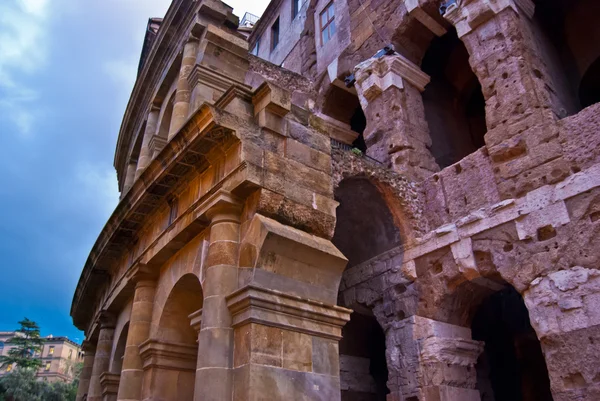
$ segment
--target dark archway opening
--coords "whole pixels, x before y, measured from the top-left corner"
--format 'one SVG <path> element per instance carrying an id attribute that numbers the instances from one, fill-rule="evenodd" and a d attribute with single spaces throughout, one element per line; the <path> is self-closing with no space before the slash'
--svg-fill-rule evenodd
<path id="1" fill-rule="evenodd" d="M 347 125 L 353 131 L 359 134 L 357 139 L 352 144 L 352 146 L 359 149 L 364 153 L 367 149 L 363 134 L 366 128 L 367 122 L 366 118 L 359 101 L 358 96 L 333 84 L 332 84 L 326 96 L 323 113 L 332 118 Z"/>
<path id="2" fill-rule="evenodd" d="M 484 136 L 487 131 L 485 109 L 485 103 L 480 84 L 469 64 L 469 55 L 464 45 L 457 35 L 455 29 L 442 36 L 433 40 L 422 61 L 422 70 L 430 76 L 431 80 L 423 93 L 423 100 L 432 142 L 431 151 L 439 166 L 444 168 L 457 162 L 485 145 Z"/>
<path id="3" fill-rule="evenodd" d="M 557 97 L 564 109 L 556 113 L 562 118 L 574 114 L 584 108 L 600 102 L 600 79 L 598 75 L 600 71 L 600 26 L 597 22 L 597 16 L 600 11 L 600 3 L 596 0 L 535 0 L 536 8 L 534 19 L 534 29 L 538 30 L 536 37 L 554 85 L 551 95 Z"/>
<path id="4" fill-rule="evenodd" d="M 388 373 L 386 360 L 385 335 L 381 327 L 372 315 L 363 314 L 355 311 L 351 316 L 350 320 L 342 330 L 342 339 L 339 346 L 340 354 L 341 397 L 342 401 L 385 401 L 389 391 L 387 387 Z"/>
<path id="5" fill-rule="evenodd" d="M 479 307 L 472 322 L 472 339 L 485 342 L 485 350 L 479 359 L 477 366 L 478 386 L 482 401 L 552 401 L 552 397 L 547 369 L 540 343 L 530 323 L 528 311 L 520 294 L 511 286 L 507 286 L 504 290 L 498 291 L 487 298 Z"/>
<path id="6" fill-rule="evenodd" d="M 353 267 L 400 245 L 401 241 L 400 233 L 394 222 L 393 216 L 377 187 L 366 178 L 357 177 L 343 180 L 335 190 L 335 199 L 340 202 L 337 211 L 337 222 L 333 242 L 349 261 L 345 274 Z M 387 387 L 388 373 L 386 354 L 386 339 L 385 334 L 370 308 L 354 301 L 344 304 L 344 294 L 339 292 L 339 304 L 352 309 L 351 320 L 343 327 L 340 345 L 340 365 L 341 401 L 385 401 L 389 391 Z"/>
<path id="7" fill-rule="evenodd" d="M 600 58 L 598 58 L 588 69 L 582 79 L 579 91 L 579 96 L 582 107 L 587 107 L 600 102 Z"/>
<path id="8" fill-rule="evenodd" d="M 129 323 L 126 323 L 122 330 L 115 348 L 113 359 L 110 369 L 110 372 L 120 374 L 122 369 L 123 360 L 125 352 L 128 333 L 129 327 Z"/>
<path id="9" fill-rule="evenodd" d="M 341 182 L 335 192 L 335 198 L 340 204 L 336 210 L 337 219 L 333 242 L 348 259 L 348 268 L 370 259 L 399 245 L 401 241 L 399 229 L 395 226 L 392 214 L 377 188 L 366 178 L 357 177 L 345 180 Z"/>

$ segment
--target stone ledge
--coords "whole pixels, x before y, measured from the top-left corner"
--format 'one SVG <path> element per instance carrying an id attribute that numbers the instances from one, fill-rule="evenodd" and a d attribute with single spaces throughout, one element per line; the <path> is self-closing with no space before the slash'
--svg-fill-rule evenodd
<path id="1" fill-rule="evenodd" d="M 197 346 L 193 346 L 179 343 L 172 343 L 154 339 L 150 339 L 140 344 L 139 347 L 144 369 L 155 368 L 174 370 L 195 372 L 197 363 Z"/>
<path id="2" fill-rule="evenodd" d="M 253 286 L 247 286 L 227 296 L 227 304 L 232 316 L 234 328 L 250 323 L 255 323 L 303 333 L 336 340 L 341 339 L 341 330 L 350 317 L 351 310 L 337 306 L 324 304 L 324 303 L 293 296 L 272 290 Z"/>

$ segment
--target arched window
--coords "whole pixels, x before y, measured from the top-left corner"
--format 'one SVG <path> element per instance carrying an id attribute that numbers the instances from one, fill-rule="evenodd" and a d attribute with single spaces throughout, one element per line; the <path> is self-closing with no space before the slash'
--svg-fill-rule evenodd
<path id="1" fill-rule="evenodd" d="M 484 136 L 487 131 L 485 109 L 485 103 L 480 84 L 469 64 L 469 55 L 465 47 L 458 37 L 456 31 L 452 29 L 442 37 L 436 37 L 432 42 L 422 61 L 422 70 L 431 77 L 431 82 L 427 85 L 423 94 L 423 101 L 427 120 L 432 141 L 431 151 L 439 166 L 443 168 L 452 165 L 485 145 Z"/>

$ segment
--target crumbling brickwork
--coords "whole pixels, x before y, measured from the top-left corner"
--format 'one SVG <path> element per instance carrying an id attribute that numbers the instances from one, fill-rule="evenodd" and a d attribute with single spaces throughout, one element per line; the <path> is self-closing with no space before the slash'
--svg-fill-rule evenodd
<path id="1" fill-rule="evenodd" d="M 598 9 L 595 0 L 340 0 L 272 1 L 250 36 L 240 33 L 231 8 L 218 0 L 175 0 L 158 29 L 156 20 L 142 53 L 143 63 L 121 128 L 115 160 L 122 198 L 94 246 L 77 287 L 71 312 L 75 324 L 85 332 L 85 362 L 77 400 L 208 400 L 473 401 L 594 401 L 600 398 L 600 312 L 600 253 L 596 244 L 600 228 L 600 82 L 600 48 L 590 38 L 600 37 L 600 28 L 584 23 Z"/>

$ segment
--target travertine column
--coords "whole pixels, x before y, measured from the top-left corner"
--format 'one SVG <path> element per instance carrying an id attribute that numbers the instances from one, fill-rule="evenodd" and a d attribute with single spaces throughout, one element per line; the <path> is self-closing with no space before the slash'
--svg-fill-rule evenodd
<path id="1" fill-rule="evenodd" d="M 93 365 L 88 394 L 87 401 L 101 401 L 103 398 L 101 380 L 101 375 L 109 370 L 109 365 L 112 348 L 115 326 L 115 319 L 110 313 L 103 312 L 100 317 L 100 328 Z"/>
<path id="2" fill-rule="evenodd" d="M 388 401 L 416 400 L 421 401 L 480 401 L 480 395 L 476 387 L 477 380 L 475 366 L 484 346 L 482 342 L 471 340 L 471 329 L 441 322 L 418 316 L 413 316 L 404 320 L 390 322 L 386 331 L 386 345 L 389 375 L 388 386 L 391 392 Z"/>
<path id="3" fill-rule="evenodd" d="M 132 279 L 136 281 L 135 292 L 134 297 L 129 325 L 129 329 L 124 356 L 120 382 L 117 399 L 124 401 L 142 400 L 142 393 L 143 368 L 139 345 L 149 339 L 150 329 L 154 299 L 156 287 L 156 281 L 155 277 L 145 274 L 138 274 Z"/>
<path id="4" fill-rule="evenodd" d="M 135 180 L 137 180 L 142 173 L 150 163 L 152 159 L 153 153 L 150 147 L 150 143 L 152 138 L 157 132 L 157 127 L 159 116 L 160 110 L 158 107 L 152 106 L 147 119 L 144 135 L 136 169 Z"/>
<path id="5" fill-rule="evenodd" d="M 135 182 L 136 170 L 137 163 L 134 161 L 130 161 L 130 163 L 128 164 L 125 181 L 121 195 L 121 197 L 124 197 L 131 188 Z"/>
<path id="6" fill-rule="evenodd" d="M 180 70 L 175 97 L 175 100 L 168 138 L 170 140 L 181 128 L 188 117 L 191 93 L 188 79 L 193 68 L 196 62 L 196 58 L 198 51 L 198 39 L 191 37 L 185 45 L 183 52 L 183 58 Z"/>
<path id="7" fill-rule="evenodd" d="M 89 391 L 90 379 L 92 375 L 92 371 L 94 362 L 95 350 L 95 345 L 86 340 L 82 345 L 82 349 L 84 353 L 83 367 L 80 373 L 79 384 L 77 393 L 76 397 L 76 401 L 82 401 Z"/>
<path id="8" fill-rule="evenodd" d="M 399 54 L 378 58 L 372 58 L 355 67 L 356 87 L 362 107 L 367 118 L 367 125 L 364 135 L 367 146 L 367 154 L 383 163 L 390 168 L 414 179 L 422 179 L 439 170 L 438 166 L 429 149 L 431 142 L 421 94 L 430 79 L 420 68 Z"/>
<path id="9" fill-rule="evenodd" d="M 239 242 L 240 218 L 241 210 L 240 206 L 222 202 L 210 209 L 207 214 L 211 221 L 210 234 L 210 243 L 206 263 L 205 281 L 203 285 L 204 291 L 204 298 L 201 327 L 198 340 L 198 359 L 194 401 L 218 401 L 231 399 L 232 383 L 232 368 L 233 336 L 232 321 L 225 297 L 233 292 L 237 286 L 237 265 Z"/>

